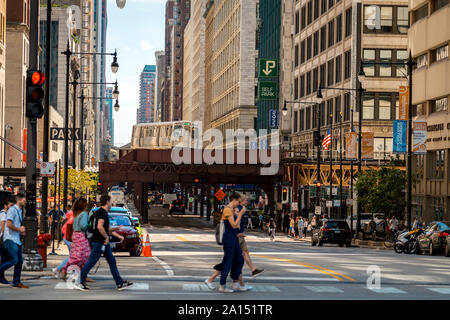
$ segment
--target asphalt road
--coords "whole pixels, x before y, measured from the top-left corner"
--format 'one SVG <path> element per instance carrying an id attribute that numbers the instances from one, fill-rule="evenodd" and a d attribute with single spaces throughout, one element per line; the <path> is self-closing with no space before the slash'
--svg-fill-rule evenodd
<path id="1" fill-rule="evenodd" d="M 411 255 L 399 255 L 392 251 L 363 248 L 340 248 L 336 246 L 312 247 L 309 242 L 295 241 L 284 236 L 277 236 L 275 242 L 270 242 L 267 236 L 259 232 L 248 232 L 247 241 L 255 266 L 266 269 L 259 277 L 252 279 L 248 267 L 244 267 L 244 280 L 254 288 L 250 292 L 223 294 L 215 290 L 208 290 L 203 282 L 213 271 L 212 266 L 221 261 L 223 254 L 222 248 L 215 244 L 214 233 L 211 222 L 191 216 L 167 216 L 167 209 L 157 208 L 151 210 L 151 226 L 145 230 L 150 234 L 153 257 L 130 257 L 126 254 L 116 254 L 118 266 L 123 278 L 136 283 L 133 287 L 123 291 L 117 291 L 110 275 L 106 261 L 101 259 L 100 267 L 96 274 L 90 275 L 95 281 L 90 292 L 81 292 L 68 288 L 66 283 L 45 276 L 24 282 L 29 285 L 30 289 L 18 289 L 7 287 L 0 287 L 0 299 L 144 299 L 167 300 L 252 299 L 263 300 L 284 299 L 334 299 L 384 299 L 408 300 L 415 299 L 450 299 L 450 259 L 443 256 Z M 60 255 L 50 261 L 51 268 L 65 257 Z M 374 269 L 376 274 L 379 270 L 380 280 L 378 287 L 374 275 Z M 214 284 L 218 286 L 218 278 Z"/>

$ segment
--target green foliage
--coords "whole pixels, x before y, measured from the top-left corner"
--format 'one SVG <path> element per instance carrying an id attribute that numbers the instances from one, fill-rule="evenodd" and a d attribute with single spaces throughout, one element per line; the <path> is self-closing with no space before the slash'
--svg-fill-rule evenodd
<path id="1" fill-rule="evenodd" d="M 95 200 L 97 193 L 97 185 L 99 178 L 97 173 L 87 172 L 83 170 L 68 169 L 68 194 L 78 197 L 82 195 L 85 197 L 88 195 L 90 200 Z M 60 196 L 63 197 L 64 175 L 64 170 L 62 169 L 60 170 L 61 178 L 61 188 L 59 191 Z M 49 185 L 49 194 L 53 195 L 55 191 L 55 185 Z"/>
<path id="2" fill-rule="evenodd" d="M 379 170 L 372 170 L 361 173 L 356 185 L 356 189 L 358 196 L 358 200 L 362 206 L 364 212 L 383 213 L 387 216 L 397 215 L 402 217 L 406 206 L 406 202 L 404 192 L 406 185 L 406 174 L 404 171 L 396 169 L 383 167 Z"/>

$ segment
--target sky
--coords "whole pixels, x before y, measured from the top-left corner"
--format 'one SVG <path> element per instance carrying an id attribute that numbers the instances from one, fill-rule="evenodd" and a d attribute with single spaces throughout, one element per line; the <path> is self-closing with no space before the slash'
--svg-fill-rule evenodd
<path id="1" fill-rule="evenodd" d="M 131 141 L 132 128 L 136 121 L 136 112 L 139 105 L 139 77 L 141 72 L 146 64 L 155 64 L 155 51 L 164 50 L 165 22 L 165 0 L 127 0 L 124 9 L 119 9 L 116 4 L 116 0 L 108 0 L 107 7 L 108 22 L 107 31 L 107 52 L 113 52 L 116 48 L 118 55 L 119 71 L 114 75 L 110 69 L 111 59 L 106 61 L 106 82 L 114 82 L 117 78 L 120 94 L 119 98 L 120 110 L 113 113 L 115 130 L 114 135 L 114 142 L 116 146 L 121 146 Z"/>

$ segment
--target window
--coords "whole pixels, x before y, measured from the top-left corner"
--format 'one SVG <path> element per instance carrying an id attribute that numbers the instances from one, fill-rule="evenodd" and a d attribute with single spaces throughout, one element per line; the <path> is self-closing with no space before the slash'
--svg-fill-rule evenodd
<path id="1" fill-rule="evenodd" d="M 342 14 L 338 16 L 337 15 L 336 22 L 336 43 L 339 43 L 342 39 Z"/>
<path id="2" fill-rule="evenodd" d="M 347 37 L 351 35 L 352 29 L 351 23 L 352 21 L 352 8 L 350 8 L 345 11 L 345 37 Z"/>
<path id="3" fill-rule="evenodd" d="M 299 46 L 297 45 L 295 45 L 295 55 L 294 59 L 295 63 L 295 67 L 298 67 L 299 63 Z"/>
<path id="4" fill-rule="evenodd" d="M 312 5 L 312 1 L 309 1 L 307 5 L 308 22 L 308 25 L 312 23 L 313 19 Z"/>
<path id="5" fill-rule="evenodd" d="M 321 87 L 325 87 L 326 85 L 326 64 L 322 64 L 320 67 L 320 85 Z"/>
<path id="6" fill-rule="evenodd" d="M 433 0 L 432 5 L 432 12 L 434 12 L 442 8 L 450 3 L 450 1 L 448 0 Z"/>
<path id="7" fill-rule="evenodd" d="M 305 112 L 303 108 L 301 111 L 300 109 L 300 131 L 303 131 L 305 128 L 305 122 L 304 124 L 305 116 Z"/>
<path id="8" fill-rule="evenodd" d="M 320 40 L 320 52 L 323 52 L 326 48 L 326 26 L 323 26 L 320 30 L 321 39 Z"/>
<path id="9" fill-rule="evenodd" d="M 392 65 L 388 64 L 384 64 L 386 65 L 380 65 L 379 67 L 379 71 L 380 77 L 391 77 L 392 75 Z M 390 50 L 380 50 L 380 62 L 385 63 L 391 63 L 392 61 L 392 51 Z"/>
<path id="10" fill-rule="evenodd" d="M 301 29 L 303 30 L 306 26 L 306 6 L 304 6 L 301 10 Z"/>
<path id="11" fill-rule="evenodd" d="M 348 51 L 344 53 L 344 60 L 345 58 L 344 65 L 344 79 L 346 79 L 350 78 L 351 74 L 351 51 Z"/>
<path id="12" fill-rule="evenodd" d="M 363 103 L 363 119 L 374 119 L 375 98 L 375 94 L 373 93 L 366 93 L 364 94 Z"/>
<path id="13" fill-rule="evenodd" d="M 376 58 L 375 56 L 376 54 L 376 50 L 374 49 L 364 49 L 363 53 L 364 61 L 367 62 L 375 62 Z M 371 65 L 368 64 L 364 65 L 364 71 L 366 75 L 367 76 L 375 76 L 375 65 Z"/>
<path id="14" fill-rule="evenodd" d="M 301 75 L 300 78 L 300 97 L 304 97 L 305 93 L 305 75 Z"/>
<path id="15" fill-rule="evenodd" d="M 298 78 L 295 78 L 294 83 L 294 100 L 297 100 L 298 99 L 299 89 L 299 82 Z"/>
<path id="16" fill-rule="evenodd" d="M 335 65 L 336 69 L 335 74 L 335 83 L 337 83 L 341 82 L 342 78 L 342 55 L 340 55 L 336 57 L 336 61 Z"/>
<path id="17" fill-rule="evenodd" d="M 432 62 L 435 62 L 449 58 L 448 57 L 448 45 L 446 45 L 432 51 Z"/>
<path id="18" fill-rule="evenodd" d="M 413 12 L 414 20 L 416 22 L 428 16 L 428 4 L 425 4 L 425 5 L 421 7 Z"/>
<path id="19" fill-rule="evenodd" d="M 350 97 L 350 93 L 345 93 L 344 96 L 344 121 L 346 121 L 350 120 L 350 115 L 351 109 L 350 111 L 351 104 Z"/>
<path id="20" fill-rule="evenodd" d="M 419 68 L 424 67 L 428 65 L 428 54 L 426 53 L 416 58 L 416 64 L 417 62 L 416 68 Z"/>
<path id="21" fill-rule="evenodd" d="M 311 108 L 309 105 L 306 109 L 306 130 L 312 129 L 311 128 Z"/>
<path id="22" fill-rule="evenodd" d="M 318 125 L 316 116 L 317 114 L 317 106 L 316 104 L 312 106 L 313 110 L 312 108 L 312 115 L 313 117 L 312 122 L 312 126 L 313 128 L 317 128 L 317 123 Z"/>
<path id="23" fill-rule="evenodd" d="M 318 88 L 318 68 L 315 68 L 313 71 L 313 83 L 312 88 L 313 86 L 313 92 L 317 92 Z"/>
<path id="24" fill-rule="evenodd" d="M 316 20 L 319 16 L 320 9 L 319 6 L 320 0 L 314 0 L 314 20 Z"/>
<path id="25" fill-rule="evenodd" d="M 329 62 L 328 60 L 328 78 L 327 85 L 329 86 L 333 85 L 334 81 L 334 60 L 330 60 Z"/>
<path id="26" fill-rule="evenodd" d="M 311 59 L 312 57 L 312 38 L 311 36 L 307 38 L 307 60 Z"/>
<path id="27" fill-rule="evenodd" d="M 434 100 L 436 101 L 432 101 L 432 111 L 434 112 L 447 111 L 448 109 L 448 99 L 446 96 L 445 98 Z"/>
<path id="28" fill-rule="evenodd" d="M 327 0 L 322 0 L 321 3 L 321 14 L 324 14 L 327 10 Z"/>
<path id="29" fill-rule="evenodd" d="M 298 34 L 299 32 L 300 23 L 299 18 L 300 18 L 299 15 L 299 11 L 296 11 L 295 16 L 295 33 Z"/>
<path id="30" fill-rule="evenodd" d="M 301 63 L 303 64 L 306 60 L 306 50 L 305 41 L 303 41 L 302 40 L 300 49 L 301 51 Z"/>
<path id="31" fill-rule="evenodd" d="M 334 45 L 334 21 L 330 21 L 328 24 L 328 47 L 330 47 Z"/>
<path id="32" fill-rule="evenodd" d="M 435 166 L 435 178 L 438 179 L 442 179 L 444 178 L 445 170 L 445 151 L 443 150 L 439 150 L 435 152 L 435 161 L 436 159 Z"/>
<path id="33" fill-rule="evenodd" d="M 295 134 L 298 130 L 298 111 L 294 111 L 294 117 L 293 130 Z"/>
<path id="34" fill-rule="evenodd" d="M 311 94 L 311 72 L 308 72 L 306 76 L 306 95 L 307 95 Z"/>
<path id="35" fill-rule="evenodd" d="M 325 116 L 326 118 L 325 109 L 325 104 L 323 101 L 320 105 L 320 125 L 321 127 L 325 125 Z"/>
<path id="36" fill-rule="evenodd" d="M 382 7 L 381 8 L 381 30 L 385 32 L 390 32 L 392 31 L 393 23 L 393 7 L 390 7 L 384 6 Z"/>
<path id="37" fill-rule="evenodd" d="M 331 99 L 327 101 L 327 105 L 326 120 L 326 124 L 329 125 L 331 124 L 333 112 L 333 99 Z"/>
<path id="38" fill-rule="evenodd" d="M 405 33 L 405 35 L 408 31 L 409 23 L 409 18 L 408 7 L 397 7 L 397 28 L 399 33 Z"/>
<path id="39" fill-rule="evenodd" d="M 314 56 L 318 55 L 319 51 L 319 31 L 316 31 L 313 35 L 313 56 Z"/>
<path id="40" fill-rule="evenodd" d="M 337 96 L 335 99 L 335 110 L 334 123 L 340 123 L 341 121 L 341 114 L 340 116 L 341 110 L 341 96 Z"/>
<path id="41" fill-rule="evenodd" d="M 408 61 L 408 54 L 407 50 L 397 50 L 396 53 L 396 61 L 399 62 L 405 62 L 407 59 Z M 399 77 L 405 77 L 407 74 L 406 65 L 402 66 L 401 65 L 397 65 L 396 68 L 396 76 Z"/>
<path id="42" fill-rule="evenodd" d="M 328 8 L 332 8 L 334 4 L 334 0 L 329 0 Z"/>
<path id="43" fill-rule="evenodd" d="M 379 117 L 377 117 L 381 120 L 390 120 L 391 118 L 391 105 L 392 95 L 390 94 L 386 94 L 380 93 L 379 98 Z"/>

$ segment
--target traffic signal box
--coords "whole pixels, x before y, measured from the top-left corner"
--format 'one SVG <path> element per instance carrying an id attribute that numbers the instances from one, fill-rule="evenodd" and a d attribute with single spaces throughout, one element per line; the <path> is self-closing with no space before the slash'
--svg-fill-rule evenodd
<path id="1" fill-rule="evenodd" d="M 40 71 L 32 70 L 27 71 L 26 92 L 26 117 L 32 119 L 40 119 L 44 114 L 44 108 L 43 103 L 44 93 L 43 86 L 45 82 L 45 75 Z"/>

